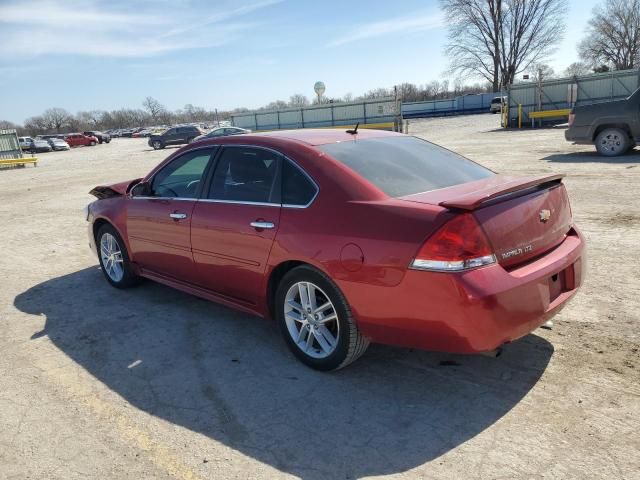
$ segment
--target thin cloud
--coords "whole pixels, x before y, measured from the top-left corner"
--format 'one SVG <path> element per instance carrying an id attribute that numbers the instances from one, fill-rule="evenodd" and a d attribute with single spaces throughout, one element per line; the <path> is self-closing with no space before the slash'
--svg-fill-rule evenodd
<path id="1" fill-rule="evenodd" d="M 262 0 L 237 8 L 225 8 L 219 4 L 222 13 L 203 18 L 202 9 L 190 8 L 175 9 L 170 6 L 158 8 L 156 3 L 139 6 L 134 13 L 128 13 L 128 4 L 98 0 L 81 0 L 58 2 L 47 0 L 29 0 L 0 5 L 0 58 L 20 58 L 60 54 L 108 57 L 148 57 L 179 50 L 217 47 L 234 41 L 244 32 L 256 28 L 258 22 L 231 20 L 278 3 L 283 0 Z M 198 28 L 211 25 L 211 28 Z"/>
<path id="2" fill-rule="evenodd" d="M 388 35 L 396 33 L 414 33 L 438 28 L 444 26 L 444 20 L 441 14 L 437 12 L 408 17 L 401 17 L 389 20 L 370 23 L 361 25 L 355 28 L 349 33 L 333 40 L 326 45 L 328 47 L 335 47 L 355 42 Z"/>

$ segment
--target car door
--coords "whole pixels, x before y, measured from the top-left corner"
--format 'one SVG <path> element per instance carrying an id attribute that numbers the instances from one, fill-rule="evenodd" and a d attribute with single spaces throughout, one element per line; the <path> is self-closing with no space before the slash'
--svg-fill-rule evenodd
<path id="1" fill-rule="evenodd" d="M 193 256 L 202 286 L 224 296 L 252 304 L 256 303 L 262 285 L 267 261 L 278 227 L 280 216 L 280 172 L 281 156 L 274 151 L 255 147 L 227 146 L 220 152 L 206 193 L 196 204 L 193 211 L 191 234 Z"/>
<path id="2" fill-rule="evenodd" d="M 150 181 L 150 192 L 148 196 L 132 196 L 128 202 L 127 211 L 127 233 L 133 261 L 144 269 L 171 278 L 191 283 L 198 283 L 191 252 L 190 231 L 193 209 L 202 187 L 202 180 L 215 148 L 210 147 L 188 151 L 174 159 L 155 174 Z"/>
<path id="3" fill-rule="evenodd" d="M 170 145 L 175 143 L 175 139 L 177 135 L 177 128 L 172 128 L 168 130 L 163 134 L 162 135 L 162 140 L 165 145 Z"/>

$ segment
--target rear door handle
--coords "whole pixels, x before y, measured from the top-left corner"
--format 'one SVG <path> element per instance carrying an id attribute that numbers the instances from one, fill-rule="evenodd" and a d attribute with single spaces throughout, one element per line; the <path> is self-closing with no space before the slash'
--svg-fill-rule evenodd
<path id="1" fill-rule="evenodd" d="M 250 227 L 251 226 L 257 229 L 272 229 L 275 227 L 274 223 L 270 222 L 262 221 L 254 221 L 250 223 Z"/>
<path id="2" fill-rule="evenodd" d="M 169 217 L 175 220 L 178 220 L 187 218 L 187 214 L 183 213 L 179 213 L 175 212 L 177 213 L 171 213 L 170 212 Z"/>

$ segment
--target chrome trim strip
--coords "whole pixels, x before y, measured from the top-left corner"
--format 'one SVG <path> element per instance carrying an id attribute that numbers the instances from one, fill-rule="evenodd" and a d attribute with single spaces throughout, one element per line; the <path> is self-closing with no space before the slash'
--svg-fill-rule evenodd
<path id="1" fill-rule="evenodd" d="M 198 199 L 194 198 L 169 197 L 160 197 L 140 196 L 129 196 L 130 199 L 155 200 L 162 200 L 189 201 L 198 201 Z"/>
<path id="2" fill-rule="evenodd" d="M 247 205 L 262 206 L 281 207 L 282 205 L 278 203 L 259 202 L 245 201 L 224 200 L 212 199 L 197 199 L 198 202 L 212 203 L 235 204 L 241 204 Z"/>
<path id="3" fill-rule="evenodd" d="M 301 167 L 293 160 L 279 151 L 268 147 L 257 145 L 233 144 L 213 144 L 186 150 L 183 154 L 201 149 L 242 147 L 243 148 L 257 148 L 273 152 L 292 164 L 296 168 L 310 181 L 315 188 L 315 193 L 309 202 L 305 205 L 282 204 L 265 202 L 238 201 L 201 198 L 200 199 L 192 198 L 164 197 L 133 196 L 127 195 L 131 199 L 193 201 L 200 201 L 210 203 L 216 203 L 239 204 L 265 206 L 270 206 L 295 209 L 304 209 L 309 207 L 315 200 L 319 194 L 320 190 L 319 186 L 315 180 Z M 176 158 L 182 156 L 182 154 L 175 157 L 172 161 Z M 152 181 L 153 177 L 151 177 L 148 182 Z"/>

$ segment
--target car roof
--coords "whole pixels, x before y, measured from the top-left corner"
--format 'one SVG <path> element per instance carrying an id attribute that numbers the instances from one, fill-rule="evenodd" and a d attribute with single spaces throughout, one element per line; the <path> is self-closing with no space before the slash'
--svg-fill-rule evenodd
<path id="1" fill-rule="evenodd" d="M 345 132 L 353 127 L 346 126 L 342 128 L 308 129 L 286 130 L 282 130 L 256 133 L 252 133 L 242 136 L 246 138 L 247 136 L 268 137 L 294 140 L 315 146 L 333 143 L 346 142 L 365 139 L 401 135 L 401 134 L 389 131 L 361 128 L 356 135 Z"/>

